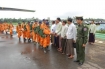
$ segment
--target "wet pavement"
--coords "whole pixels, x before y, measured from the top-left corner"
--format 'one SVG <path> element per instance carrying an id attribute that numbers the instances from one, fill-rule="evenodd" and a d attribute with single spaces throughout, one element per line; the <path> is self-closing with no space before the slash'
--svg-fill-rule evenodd
<path id="1" fill-rule="evenodd" d="M 48 53 L 44 54 L 43 50 L 41 48 L 40 49 L 38 45 L 34 45 L 33 43 L 26 43 L 28 42 L 24 43 L 23 41 L 19 42 L 16 34 L 15 36 L 14 34 L 13 38 L 10 38 L 9 35 L 1 34 L 0 35 L 0 69 L 105 69 L 105 41 L 102 41 L 97 39 L 95 44 L 93 45 L 91 45 L 87 44 L 86 49 L 86 60 L 84 64 L 85 65 L 79 66 L 77 63 L 73 62 L 75 60 L 76 56 L 76 54 L 74 59 L 68 59 L 66 55 L 63 55 L 55 49 L 57 48 L 53 46 L 50 46 L 50 51 Z"/>

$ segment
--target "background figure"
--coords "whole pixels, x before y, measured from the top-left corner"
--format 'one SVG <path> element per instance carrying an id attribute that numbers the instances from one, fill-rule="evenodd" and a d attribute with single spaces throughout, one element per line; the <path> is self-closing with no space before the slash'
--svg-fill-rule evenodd
<path id="1" fill-rule="evenodd" d="M 55 39 L 54 38 L 55 28 L 56 24 L 55 26 L 55 21 L 52 21 L 51 32 L 52 33 L 51 36 L 51 43 L 54 44 L 55 42 L 54 41 Z"/>
<path id="2" fill-rule="evenodd" d="M 94 20 L 92 20 L 91 23 L 89 30 L 89 42 L 90 44 L 95 42 L 95 38 L 96 26 L 94 23 Z"/>
<path id="3" fill-rule="evenodd" d="M 66 34 L 67 38 L 67 43 L 66 52 L 68 56 L 68 58 L 73 58 L 74 56 L 74 51 L 73 42 L 76 42 L 76 31 L 77 33 L 76 29 L 76 25 L 75 27 L 74 23 L 72 23 L 72 19 L 71 18 L 67 18 L 69 19 L 67 20 L 69 25 L 68 30 Z"/>

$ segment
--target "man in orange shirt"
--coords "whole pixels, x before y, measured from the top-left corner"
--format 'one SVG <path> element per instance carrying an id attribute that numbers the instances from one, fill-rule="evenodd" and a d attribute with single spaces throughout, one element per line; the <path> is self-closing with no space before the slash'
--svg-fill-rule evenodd
<path id="1" fill-rule="evenodd" d="M 9 26 L 7 22 L 4 22 L 4 29 L 6 33 L 7 34 Z"/>
<path id="2" fill-rule="evenodd" d="M 18 25 L 16 27 L 16 31 L 18 35 L 19 40 L 19 42 L 21 38 L 20 38 L 22 35 L 22 27 L 20 23 L 18 23 Z"/>
<path id="3" fill-rule="evenodd" d="M 31 42 L 30 38 L 31 40 L 31 26 L 29 21 L 26 25 L 26 31 L 27 29 L 26 34 L 26 36 L 28 40 L 28 42 Z"/>
<path id="4" fill-rule="evenodd" d="M 22 28 L 22 32 L 24 43 L 26 40 L 26 24 L 24 20 L 22 24 L 21 23 Z"/>
<path id="5" fill-rule="evenodd" d="M 44 32 L 45 36 L 43 40 L 43 43 L 44 53 L 46 53 L 50 44 L 50 36 L 51 32 L 49 26 L 49 22 L 46 22 L 46 24 L 43 29 L 43 34 Z"/>
<path id="6" fill-rule="evenodd" d="M 12 23 L 11 22 L 9 26 L 10 34 L 11 38 L 13 35 L 13 31 L 14 27 Z"/>
<path id="7" fill-rule="evenodd" d="M 34 41 L 36 45 L 37 39 L 37 33 L 34 31 L 38 25 L 38 21 L 34 20 L 36 21 L 34 22 L 32 27 L 33 29 L 32 34 L 33 32 L 33 43 Z"/>

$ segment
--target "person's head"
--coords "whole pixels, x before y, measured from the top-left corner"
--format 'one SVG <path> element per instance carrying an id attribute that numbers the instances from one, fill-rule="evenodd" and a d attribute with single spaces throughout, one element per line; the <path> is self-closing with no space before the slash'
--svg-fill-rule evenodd
<path id="1" fill-rule="evenodd" d="M 46 22 L 46 24 L 49 28 L 49 22 Z"/>
<path id="2" fill-rule="evenodd" d="M 56 23 L 58 23 L 62 20 L 59 18 L 58 18 L 56 19 Z"/>
<path id="3" fill-rule="evenodd" d="M 91 20 L 91 24 L 94 24 L 94 20 Z"/>
<path id="4" fill-rule="evenodd" d="M 47 20 L 43 19 L 43 23 L 46 23 L 46 21 Z"/>
<path id="5" fill-rule="evenodd" d="M 19 26 L 21 26 L 21 23 L 18 23 Z"/>
<path id="6" fill-rule="evenodd" d="M 68 24 L 71 24 L 72 23 L 72 19 L 70 18 L 68 18 L 67 21 Z"/>
<path id="7" fill-rule="evenodd" d="M 37 20 L 34 21 L 37 25 L 38 21 Z"/>
<path id="8" fill-rule="evenodd" d="M 55 21 L 52 21 L 52 24 L 55 24 Z"/>
<path id="9" fill-rule="evenodd" d="M 62 23 L 62 25 L 65 25 L 66 24 L 66 20 L 63 20 Z"/>
<path id="10" fill-rule="evenodd" d="M 25 21 L 23 21 L 23 24 L 25 24 Z"/>
<path id="11" fill-rule="evenodd" d="M 42 21 L 39 21 L 39 27 L 42 23 Z"/>
<path id="12" fill-rule="evenodd" d="M 28 24 L 30 24 L 29 20 L 27 23 Z"/>
<path id="13" fill-rule="evenodd" d="M 83 22 L 83 17 L 76 17 L 76 21 L 79 25 L 80 24 Z"/>

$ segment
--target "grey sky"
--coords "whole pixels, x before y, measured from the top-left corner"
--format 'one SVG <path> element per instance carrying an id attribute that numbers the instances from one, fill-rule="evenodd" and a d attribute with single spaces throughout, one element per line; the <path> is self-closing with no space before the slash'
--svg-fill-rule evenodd
<path id="1" fill-rule="evenodd" d="M 29 9 L 36 10 L 36 12 L 35 13 L 23 12 L 18 12 L 14 11 L 16 12 L 10 11 L 0 11 L 0 18 L 28 18 L 35 17 L 43 19 L 44 18 L 51 17 L 51 19 L 55 19 L 57 17 L 65 18 L 69 16 L 70 17 L 79 16 L 83 16 L 85 18 L 104 18 L 105 20 L 105 3 L 104 5 L 105 1 L 103 0 L 0 0 L 0 6 L 9 7 L 20 8 L 25 9 Z"/>

